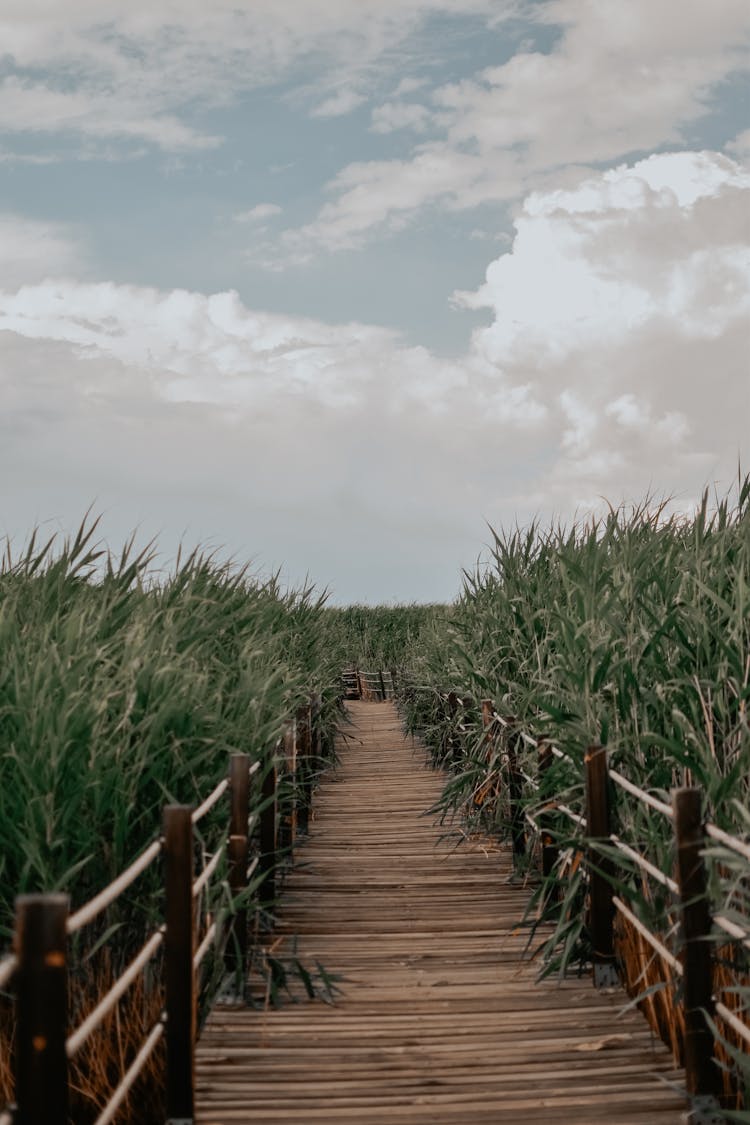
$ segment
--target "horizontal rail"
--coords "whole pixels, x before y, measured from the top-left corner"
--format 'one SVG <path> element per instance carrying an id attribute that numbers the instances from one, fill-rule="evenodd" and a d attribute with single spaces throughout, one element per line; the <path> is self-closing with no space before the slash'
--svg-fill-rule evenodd
<path id="1" fill-rule="evenodd" d="M 710 822 L 705 825 L 705 831 L 708 836 L 717 842 L 734 851 L 746 859 L 750 860 L 750 844 L 746 843 L 727 833 Z"/>
<path id="2" fill-rule="evenodd" d="M 679 894 L 678 883 L 648 861 L 643 855 L 623 842 L 620 838 L 612 834 L 609 839 L 621 852 L 633 860 L 640 868 L 644 870 L 653 878 L 667 888 L 674 894 Z"/>
<path id="3" fill-rule="evenodd" d="M 564 804 L 557 804 L 551 807 L 563 813 L 580 826 L 585 828 L 587 823 L 586 818 L 577 814 L 566 805 Z"/>
<path id="4" fill-rule="evenodd" d="M 636 797 L 643 802 L 670 819 L 674 819 L 674 814 L 672 806 L 656 798 L 630 781 L 617 771 L 609 769 L 609 778 L 620 787 Z"/>
<path id="5" fill-rule="evenodd" d="M 129 1092 L 132 1086 L 148 1061 L 164 1031 L 164 1024 L 160 1021 L 152 1029 L 132 1063 L 126 1072 L 105 1109 L 96 1120 L 95 1125 L 110 1125 Z"/>
<path id="6" fill-rule="evenodd" d="M 18 958 L 14 955 L 9 955 L 0 962 L 0 990 L 4 989 L 6 985 L 10 983 L 18 966 Z"/>
<path id="7" fill-rule="evenodd" d="M 618 896 L 613 896 L 612 901 L 615 907 L 634 927 L 648 943 L 677 974 L 683 976 L 683 966 L 677 959 L 623 902 Z"/>
<path id="8" fill-rule="evenodd" d="M 260 768 L 261 764 L 260 760 L 258 759 L 249 767 L 248 774 L 249 777 L 253 777 L 257 773 Z"/>
<path id="9" fill-rule="evenodd" d="M 223 778 L 201 804 L 193 811 L 191 819 L 194 825 L 200 821 L 217 803 L 229 788 L 229 779 Z"/>
<path id="10" fill-rule="evenodd" d="M 223 842 L 217 850 L 210 861 L 206 865 L 198 878 L 194 880 L 192 891 L 193 897 L 197 897 L 209 881 L 216 869 L 226 849 L 226 842 Z"/>
<path id="11" fill-rule="evenodd" d="M 137 859 L 97 895 L 70 917 L 67 922 L 67 934 L 73 934 L 94 920 L 99 914 L 116 900 L 154 860 L 160 853 L 162 849 L 162 842 L 160 838 L 153 842 Z"/>
<path id="12" fill-rule="evenodd" d="M 249 880 L 254 873 L 258 866 L 260 861 L 260 857 L 256 856 L 250 864 L 247 869 L 245 878 Z"/>
<path id="13" fill-rule="evenodd" d="M 164 928 L 162 927 L 151 936 L 134 959 L 75 1032 L 70 1035 L 66 1042 L 66 1051 L 68 1058 L 72 1059 L 81 1047 L 114 1007 L 152 957 L 164 940 Z"/>
<path id="14" fill-rule="evenodd" d="M 729 1009 L 721 1002 L 715 1001 L 715 1011 L 740 1037 L 744 1039 L 745 1043 L 750 1044 L 750 1028 L 743 1022 Z"/>
<path id="15" fill-rule="evenodd" d="M 214 921 L 209 928 L 205 936 L 193 958 L 193 967 L 196 971 L 200 966 L 208 951 L 216 935 L 217 929 L 217 923 Z"/>
<path id="16" fill-rule="evenodd" d="M 727 934 L 734 939 L 742 942 L 746 948 L 750 949 L 750 932 L 728 919 L 723 915 L 713 915 L 713 922 Z"/>

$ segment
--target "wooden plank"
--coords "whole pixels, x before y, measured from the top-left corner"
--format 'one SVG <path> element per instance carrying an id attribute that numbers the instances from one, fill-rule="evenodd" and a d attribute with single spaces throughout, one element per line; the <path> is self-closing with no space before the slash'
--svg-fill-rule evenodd
<path id="1" fill-rule="evenodd" d="M 286 882 L 273 936 L 274 957 L 297 956 L 311 971 L 319 960 L 344 990 L 333 1006 L 307 1000 L 300 984 L 293 987 L 296 1002 L 271 1011 L 216 1007 L 205 1026 L 197 1050 L 197 1124 L 206 1125 L 260 1122 L 339 1121 L 359 1125 L 429 1125 L 546 1123 L 595 1122 L 611 1125 L 677 1125 L 684 1105 L 671 1087 L 681 1079 L 667 1050 L 655 1042 L 637 1010 L 618 1016 L 626 998 L 620 992 L 598 992 L 584 979 L 537 982 L 538 965 L 528 954 L 528 930 L 520 925 L 530 891 L 508 881 L 513 869 L 507 849 L 483 840 L 464 841 L 426 814 L 440 795 L 444 775 L 427 768 L 425 749 L 402 732 L 392 703 L 351 702 L 347 705 L 352 722 L 337 743 L 340 766 L 321 783 L 310 820 L 310 835 L 296 854 L 297 865 Z M 251 979 L 251 988 L 262 995 L 262 982 Z"/>

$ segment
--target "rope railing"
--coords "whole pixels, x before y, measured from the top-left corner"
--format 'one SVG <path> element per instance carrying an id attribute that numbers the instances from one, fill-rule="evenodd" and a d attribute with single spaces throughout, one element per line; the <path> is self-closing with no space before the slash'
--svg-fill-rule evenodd
<path id="1" fill-rule="evenodd" d="M 157 839 L 127 868 L 106 887 L 68 919 L 66 928 L 68 934 L 73 934 L 93 921 L 100 914 L 117 900 L 126 889 L 145 871 L 162 851 L 162 839 Z"/>
<path id="2" fill-rule="evenodd" d="M 366 696 L 376 696 L 382 701 L 393 697 L 395 693 L 394 675 L 390 670 L 380 669 L 376 671 L 368 671 L 357 668 L 346 670 L 342 673 L 342 681 L 344 685 L 346 698 L 355 699 L 360 699 Z"/>
<path id="3" fill-rule="evenodd" d="M 675 895 L 679 893 L 679 887 L 676 881 L 665 874 L 648 860 L 639 852 L 632 848 L 614 834 L 610 834 L 610 839 L 617 849 L 634 862 L 639 868 L 645 872 Z"/>
<path id="4" fill-rule="evenodd" d="M 247 965 L 249 926 L 246 892 L 253 878 L 258 908 L 268 911 L 275 897 L 275 872 L 282 855 L 290 853 L 305 804 L 310 802 L 315 759 L 323 753 L 318 725 L 321 708 L 320 697 L 314 696 L 287 726 L 284 742 L 269 753 L 265 770 L 260 757 L 251 763 L 249 754 L 231 754 L 229 772 L 196 807 L 169 805 L 164 810 L 163 833 L 101 891 L 71 915 L 66 895 L 20 895 L 16 905 L 16 952 L 0 961 L 0 988 L 13 990 L 18 1014 L 15 1082 L 16 1111 L 0 1111 L 0 1125 L 13 1125 L 15 1118 L 38 1125 L 64 1125 L 69 1099 L 68 1065 L 101 1027 L 157 954 L 161 954 L 165 1011 L 144 1038 L 97 1119 L 96 1125 L 113 1122 L 162 1037 L 166 1040 L 166 1119 L 192 1121 L 194 1105 L 194 1030 L 198 990 L 197 975 L 210 952 L 224 957 L 224 971 L 243 981 Z M 69 938 L 100 917 L 159 857 L 163 857 L 163 922 L 149 937 L 76 1028 L 67 1031 Z M 228 798 L 228 832 L 208 856 L 199 874 L 194 874 L 195 828 L 224 798 Z M 218 918 L 210 906 L 210 889 L 225 858 L 233 907 Z M 280 792 L 293 830 L 283 853 L 279 850 Z M 250 813 L 250 782 L 257 777 L 257 808 Z M 38 1042 L 47 1044 L 44 1053 L 37 1049 Z M 281 764 L 286 772 L 281 791 Z M 253 857 L 249 850 L 258 833 Z"/>
<path id="5" fill-rule="evenodd" d="M 630 781 L 617 771 L 609 769 L 609 777 L 615 784 L 635 797 L 640 801 L 670 819 L 674 816 L 673 808 L 669 805 L 650 794 Z"/>
<path id="6" fill-rule="evenodd" d="M 593 745 L 584 753 L 585 806 L 582 812 L 558 799 L 541 780 L 554 759 L 580 769 L 580 757 L 523 729 L 516 718 L 500 714 L 491 700 L 482 700 L 481 736 L 486 745 L 485 758 L 495 797 L 505 788 L 514 856 L 522 857 L 525 871 L 533 841 L 541 841 L 544 899 L 554 910 L 564 897 L 550 889 L 566 878 L 569 866 L 583 880 L 594 983 L 598 986 L 614 985 L 619 979 L 614 923 L 616 914 L 638 934 L 671 971 L 671 982 L 682 982 L 672 1001 L 683 1010 L 686 1085 L 690 1093 L 716 1105 L 720 1071 L 712 1062 L 715 1046 L 712 1013 L 720 1017 L 744 1043 L 750 1042 L 747 1014 L 730 1011 L 714 993 L 713 947 L 721 935 L 750 951 L 750 930 L 727 917 L 725 912 L 710 910 L 708 878 L 704 856 L 722 854 L 712 844 L 750 862 L 750 843 L 705 820 L 701 791 L 689 787 L 673 790 L 670 803 L 609 767 L 607 750 Z M 615 808 L 610 784 L 668 821 L 674 838 L 675 878 L 614 830 Z M 463 721 L 461 697 L 455 692 L 433 691 L 440 717 L 435 729 L 443 731 L 439 760 L 460 770 L 465 753 L 475 760 L 480 745 L 478 725 Z M 654 933 L 633 908 L 630 896 L 637 900 L 647 891 L 629 883 L 636 872 L 667 890 L 674 906 L 662 907 L 666 933 Z M 517 751 L 522 748 L 537 750 L 539 774 L 535 778 L 527 760 L 520 764 Z M 581 836 L 580 845 L 570 844 L 570 832 L 554 820 L 558 815 L 573 823 Z M 477 739 L 465 750 L 462 736 L 477 731 Z M 569 865 L 571 846 L 584 862 Z M 676 930 L 668 910 L 674 910 L 679 923 Z M 484 792 L 479 781 L 472 794 Z M 679 947 L 669 949 L 678 933 Z M 628 984 L 637 993 L 637 980 Z"/>
<path id="7" fill-rule="evenodd" d="M 224 778 L 206 798 L 194 811 L 191 818 L 194 825 L 198 823 L 218 802 L 228 790 L 229 786 L 229 782 L 228 778 Z"/>
<path id="8" fill-rule="evenodd" d="M 160 927 L 147 941 L 137 955 L 89 1015 L 69 1037 L 66 1042 L 66 1052 L 69 1059 L 73 1058 L 81 1047 L 109 1014 L 162 944 L 164 939 L 164 927 Z"/>
<path id="9" fill-rule="evenodd" d="M 4 990 L 12 981 L 18 966 L 18 958 L 14 955 L 10 955 L 0 960 L 0 991 Z"/>
<path id="10" fill-rule="evenodd" d="M 647 942 L 672 969 L 678 976 L 682 977 L 684 973 L 683 966 L 667 948 L 641 921 L 625 904 L 618 896 L 614 896 L 612 901 L 615 907 L 630 923 Z"/>
<path id="11" fill-rule="evenodd" d="M 132 1087 L 139 1076 L 144 1069 L 165 1031 L 164 1022 L 160 1020 L 151 1030 L 119 1083 L 106 1107 L 96 1120 L 95 1125 L 110 1125 L 129 1094 Z"/>
<path id="12" fill-rule="evenodd" d="M 197 898 L 210 880 L 226 851 L 226 842 L 223 842 L 217 850 L 200 875 L 193 883 L 192 893 L 194 898 Z"/>

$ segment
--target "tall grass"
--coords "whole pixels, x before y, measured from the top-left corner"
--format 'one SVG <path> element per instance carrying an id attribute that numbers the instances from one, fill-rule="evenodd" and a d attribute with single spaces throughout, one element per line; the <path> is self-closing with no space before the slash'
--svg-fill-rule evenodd
<path id="1" fill-rule="evenodd" d="M 285 592 L 274 578 L 262 580 L 198 550 L 179 560 L 167 575 L 156 572 L 151 550 L 136 551 L 131 542 L 117 558 L 95 544 L 96 522 L 87 521 L 73 539 L 41 543 L 35 535 L 19 556 L 7 549 L 0 573 L 0 937 L 7 943 L 11 933 L 14 896 L 23 892 L 63 890 L 70 894 L 75 909 L 120 872 L 159 832 L 162 806 L 169 802 L 196 804 L 226 773 L 229 753 L 240 750 L 262 759 L 280 736 L 283 722 L 314 691 L 322 691 L 328 722 L 335 707 L 339 661 L 323 642 L 323 600 L 310 589 Z M 158 864 L 73 945 L 74 994 L 87 1006 L 91 991 L 116 974 L 158 916 L 159 876 Z M 117 1052 L 159 999 L 153 984 L 129 1003 Z M 219 809 L 200 829 L 207 848 L 225 831 L 226 810 Z M 112 1061 L 102 1043 L 94 1040 L 105 1072 Z M 86 1105 L 81 1105 L 76 1120 L 86 1120 Z M 96 945 L 109 937 L 106 956 Z"/>
<path id="2" fill-rule="evenodd" d="M 583 813 L 584 749 L 597 741 L 609 747 L 612 764 L 640 786 L 668 796 L 669 788 L 688 782 L 704 789 L 707 814 L 723 828 L 743 836 L 749 829 L 750 735 L 747 710 L 750 693 L 750 478 L 744 478 L 733 494 L 710 503 L 708 493 L 692 517 L 669 515 L 665 505 L 642 504 L 568 527 L 532 528 L 494 535 L 490 565 L 466 574 L 463 591 L 445 624 L 413 660 L 411 689 L 406 694 L 407 720 L 427 733 L 435 757 L 453 768 L 441 802 L 445 815 L 458 815 L 465 828 L 509 832 L 508 810 L 500 783 L 502 748 L 488 760 L 477 703 L 492 698 L 498 710 L 534 736 L 556 742 L 566 754 L 544 776 L 538 794 L 524 783 L 525 810 L 534 816 L 552 797 Z M 585 887 L 578 859 L 584 841 L 579 830 L 559 814 L 550 824 L 561 853 L 556 875 L 566 866 L 565 900 L 549 908 L 548 888 L 540 887 L 534 900 L 547 924 L 542 952 L 548 972 L 584 962 L 591 953 L 584 912 Z M 638 845 L 668 874 L 674 870 L 670 824 L 619 790 L 614 794 L 617 832 Z M 712 861 L 712 900 L 747 921 L 746 868 L 717 853 Z M 658 932 L 664 928 L 665 896 L 638 886 L 635 873 L 622 866 L 617 869 L 636 895 L 642 919 Z M 438 693 L 454 689 L 468 702 L 453 719 L 440 705 Z M 531 777 L 539 775 L 535 750 L 521 748 L 520 768 Z M 456 737 L 459 718 L 465 733 Z"/>
<path id="3" fill-rule="evenodd" d="M 405 663 L 420 646 L 423 636 L 432 629 L 435 623 L 445 619 L 448 607 L 437 604 L 408 604 L 392 606 L 368 606 L 359 604 L 346 607 L 327 607 L 324 614 L 327 642 L 331 650 L 337 652 L 342 667 L 351 666 L 369 671 L 402 669 Z"/>

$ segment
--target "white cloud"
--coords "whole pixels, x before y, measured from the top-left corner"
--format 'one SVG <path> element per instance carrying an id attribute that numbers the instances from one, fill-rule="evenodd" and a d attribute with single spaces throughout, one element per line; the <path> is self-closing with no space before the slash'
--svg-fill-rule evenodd
<path id="1" fill-rule="evenodd" d="M 579 348 L 601 345 L 615 348 L 653 320 L 668 320 L 676 334 L 693 337 L 721 335 L 729 321 L 750 313 L 750 248 L 745 241 L 744 226 L 750 195 L 750 174 L 719 154 L 685 153 L 654 156 L 630 166 L 622 166 L 582 182 L 575 190 L 530 194 L 517 221 L 513 250 L 490 265 L 485 283 L 476 293 L 456 293 L 455 299 L 466 308 L 496 310 L 496 323 L 482 333 L 482 345 L 491 360 L 538 356 L 560 359 Z"/>
<path id="2" fill-rule="evenodd" d="M 731 480 L 739 453 L 748 464 L 750 277 L 747 224 L 750 178 L 742 168 L 716 153 L 661 155 L 584 178 L 576 187 L 532 193 L 518 216 L 513 247 L 490 264 L 484 286 L 461 300 L 489 312 L 492 323 L 476 330 L 465 355 L 446 360 L 421 347 L 406 347 L 393 332 L 364 324 L 331 324 L 250 310 L 234 292 L 212 294 L 43 278 L 37 257 L 25 286 L 6 276 L 0 302 L 0 472 L 15 483 L 2 519 L 16 527 L 53 515 L 73 524 L 95 496 L 119 515 L 123 533 L 138 521 L 176 536 L 185 526 L 269 563 L 291 560 L 347 597 L 449 597 L 485 535 L 484 525 L 597 508 L 602 499 L 640 498 L 650 488 L 676 493 L 685 504 L 711 479 Z M 73 269 L 75 250 L 64 231 L 53 229 L 59 269 Z M 43 243 L 43 231 L 28 231 L 27 241 Z"/>
<path id="3" fill-rule="evenodd" d="M 750 160 L 750 128 L 739 133 L 727 146 L 729 151 L 740 160 Z"/>
<path id="4" fill-rule="evenodd" d="M 115 93 L 100 90 L 93 85 L 72 92 L 56 88 L 48 83 L 24 81 L 9 75 L 0 84 L 0 129 L 7 132 L 56 133 L 62 131 L 72 131 L 90 139 L 116 138 L 122 140 L 144 141 L 171 151 L 188 151 L 214 148 L 221 143 L 221 139 L 195 130 L 180 120 L 173 112 L 155 111 L 148 92 L 135 93 L 126 87 Z"/>
<path id="5" fill-rule="evenodd" d="M 393 98 L 395 99 L 412 94 L 419 90 L 424 88 L 427 84 L 427 80 L 423 78 L 405 77 L 400 80 L 393 92 Z"/>
<path id="6" fill-rule="evenodd" d="M 616 161 L 632 153 L 678 144 L 686 127 L 707 115 L 712 94 L 725 78 L 750 66 L 750 11 L 745 0 L 720 0 L 709 6 L 692 6 L 687 18 L 682 0 L 661 0 L 657 13 L 649 0 L 557 0 L 525 9 L 527 17 L 563 27 L 563 35 L 550 53 L 522 51 L 500 66 L 487 68 L 467 80 L 438 87 L 432 94 L 432 122 L 442 134 L 430 143 L 417 145 L 408 159 L 362 162 L 346 166 L 329 185 L 333 199 L 325 204 L 314 221 L 288 237 L 298 246 L 306 240 L 318 248 L 347 248 L 360 245 L 380 227 L 399 227 L 426 206 L 437 203 L 454 210 L 515 199 L 552 173 L 559 181 L 560 169 Z M 396 125 L 391 108 L 383 113 L 382 130 Z"/>
<path id="7" fill-rule="evenodd" d="M 282 207 L 273 203 L 260 203 L 248 210 L 237 213 L 234 217 L 235 221 L 242 223 L 252 223 L 275 217 L 282 213 Z"/>
<path id="8" fill-rule="evenodd" d="M 0 126 L 10 131 L 65 131 L 90 138 L 135 138 L 174 152 L 215 146 L 217 138 L 191 126 L 184 118 L 196 108 L 223 106 L 242 92 L 285 80 L 294 67 L 313 75 L 312 91 L 323 98 L 314 112 L 326 116 L 348 112 L 365 97 L 362 88 L 373 83 L 377 63 L 390 55 L 434 13 L 483 14 L 489 18 L 496 10 L 496 0 L 379 0 L 363 20 L 359 6 L 347 0 L 253 0 L 253 4 L 239 5 L 232 0 L 188 0 L 178 5 L 169 0 L 135 0 L 124 6 L 120 0 L 67 0 L 64 6 L 7 0 L 0 14 L 0 38 L 6 58 L 19 70 L 0 88 Z M 514 0 L 503 0 L 506 7 L 515 7 Z"/>
<path id="9" fill-rule="evenodd" d="M 473 353 L 504 372 L 509 382 L 527 378 L 537 399 L 548 407 L 548 432 L 555 455 L 552 470 L 536 483 L 535 495 L 544 497 L 545 507 L 570 511 L 570 498 L 636 496 L 652 487 L 698 492 L 707 477 L 719 471 L 727 481 L 739 454 L 750 452 L 740 416 L 750 407 L 750 249 L 746 216 L 750 213 L 750 174 L 720 154 L 685 152 L 657 156 L 584 179 L 576 188 L 529 195 L 518 218 L 513 248 L 489 265 L 485 283 L 476 293 L 455 295 L 466 307 L 490 309 L 494 323 L 474 333 Z"/>
<path id="10" fill-rule="evenodd" d="M 372 121 L 371 128 L 373 132 L 385 134 L 401 129 L 411 129 L 415 131 L 422 131 L 426 128 L 431 116 L 430 111 L 423 105 L 416 103 L 389 101 L 374 108 L 372 112 Z"/>
<path id="11" fill-rule="evenodd" d="M 363 104 L 366 99 L 362 94 L 353 89 L 342 89 L 331 95 L 312 109 L 311 115 L 315 117 L 326 118 L 345 116 Z"/>

